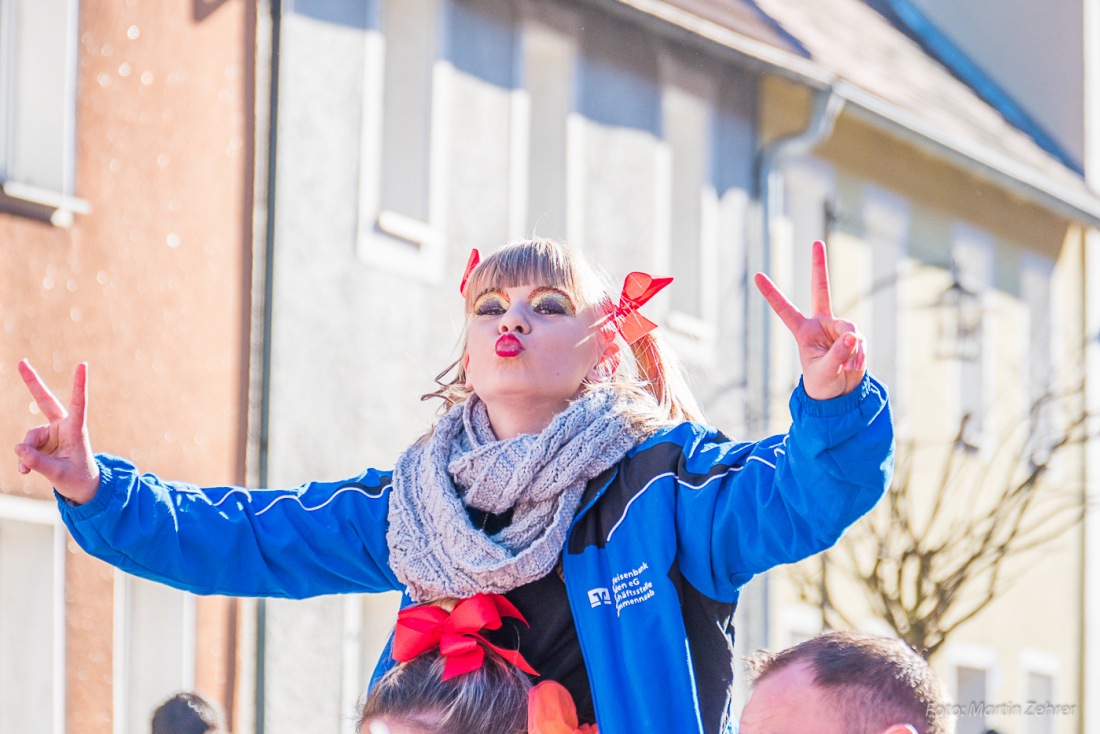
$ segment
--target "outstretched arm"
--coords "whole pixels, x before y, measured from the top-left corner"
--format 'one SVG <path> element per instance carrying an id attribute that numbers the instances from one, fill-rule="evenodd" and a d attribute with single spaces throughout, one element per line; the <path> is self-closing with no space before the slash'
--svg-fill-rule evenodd
<path id="1" fill-rule="evenodd" d="M 803 388 L 812 399 L 823 400 L 848 394 L 862 382 L 865 372 L 865 340 L 852 322 L 834 317 L 832 313 L 825 245 L 820 241 L 813 243 L 812 290 L 812 313 L 807 317 L 786 297 L 766 275 L 758 272 L 755 277 L 756 284 L 773 309 L 797 340 L 803 376 Z"/>
<path id="2" fill-rule="evenodd" d="M 93 455 L 86 425 L 87 383 L 87 364 L 79 364 L 74 372 L 72 391 L 68 411 L 58 400 L 27 361 L 22 359 L 17 366 L 20 374 L 48 423 L 31 429 L 14 450 L 19 459 L 19 471 L 24 474 L 34 471 L 46 478 L 59 493 L 73 503 L 82 504 L 91 500 L 96 494 L 100 480 L 99 470 Z"/>

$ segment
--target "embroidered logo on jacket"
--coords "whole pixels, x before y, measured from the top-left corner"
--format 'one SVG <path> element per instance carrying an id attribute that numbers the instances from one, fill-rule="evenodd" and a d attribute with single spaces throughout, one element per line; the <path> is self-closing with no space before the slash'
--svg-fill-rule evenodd
<path id="1" fill-rule="evenodd" d="M 595 588 L 588 591 L 588 596 L 592 609 L 603 605 L 611 605 L 611 598 L 609 590 L 606 588 Z"/>

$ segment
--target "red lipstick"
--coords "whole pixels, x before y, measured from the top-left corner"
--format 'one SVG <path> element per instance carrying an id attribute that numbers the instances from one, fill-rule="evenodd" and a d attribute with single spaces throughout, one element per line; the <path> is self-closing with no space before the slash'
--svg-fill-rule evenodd
<path id="1" fill-rule="evenodd" d="M 524 347 L 518 338 L 512 334 L 503 334 L 497 340 L 495 346 L 496 356 L 504 358 L 516 357 L 523 351 Z"/>

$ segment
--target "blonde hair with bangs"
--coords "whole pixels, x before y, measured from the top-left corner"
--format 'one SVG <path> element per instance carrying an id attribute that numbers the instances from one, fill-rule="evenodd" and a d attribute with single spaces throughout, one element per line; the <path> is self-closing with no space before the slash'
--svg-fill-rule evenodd
<path id="1" fill-rule="evenodd" d="M 589 307 L 605 314 L 596 329 L 612 330 L 611 315 L 618 301 L 617 291 L 610 290 L 607 279 L 581 252 L 554 240 L 537 238 L 507 244 L 478 265 L 471 274 L 465 290 L 466 322 L 468 326 L 474 304 L 481 295 L 495 289 L 535 284 L 559 288 L 573 296 L 581 309 Z M 656 330 L 642 337 L 628 348 L 619 350 L 624 357 L 616 371 L 607 381 L 587 383 L 587 389 L 609 389 L 619 394 L 632 420 L 647 433 L 666 425 L 689 421 L 703 421 L 703 415 L 688 386 L 678 359 Z M 466 332 L 464 327 L 461 339 L 462 352 L 458 359 L 436 377 L 439 390 L 423 395 L 422 399 L 441 398 L 447 408 L 465 401 L 471 394 L 465 383 Z M 454 377 L 444 381 L 453 370 Z"/>

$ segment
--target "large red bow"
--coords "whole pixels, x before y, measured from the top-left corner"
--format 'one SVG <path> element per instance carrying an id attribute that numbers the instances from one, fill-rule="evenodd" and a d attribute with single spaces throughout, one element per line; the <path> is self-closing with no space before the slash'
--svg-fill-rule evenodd
<path id="1" fill-rule="evenodd" d="M 528 724 L 529 734 L 598 734 L 598 726 L 589 724 L 579 725 L 575 705 L 567 690 L 559 683 L 547 680 L 538 684 L 529 691 Z"/>
<path id="2" fill-rule="evenodd" d="M 465 296 L 466 285 L 473 270 L 480 262 L 480 252 L 475 248 L 471 250 L 471 251 L 460 285 L 460 295 Z"/>
<path id="3" fill-rule="evenodd" d="M 657 325 L 639 314 L 637 309 L 674 280 L 670 277 L 654 277 L 642 272 L 632 272 L 626 276 L 619 303 L 610 316 L 611 320 L 628 345 L 632 344 L 646 334 L 655 329 Z"/>
<path id="4" fill-rule="evenodd" d="M 516 650 L 509 650 L 493 645 L 480 634 L 482 629 L 496 630 L 502 626 L 502 617 L 514 617 L 527 624 L 521 613 L 505 597 L 495 594 L 478 594 L 457 604 L 451 612 L 435 605 L 422 605 L 406 608 L 399 612 L 394 635 L 392 655 L 399 662 L 407 662 L 430 650 L 437 648 L 446 660 L 442 681 L 479 669 L 484 659 L 484 645 L 526 673 L 538 675 Z"/>

